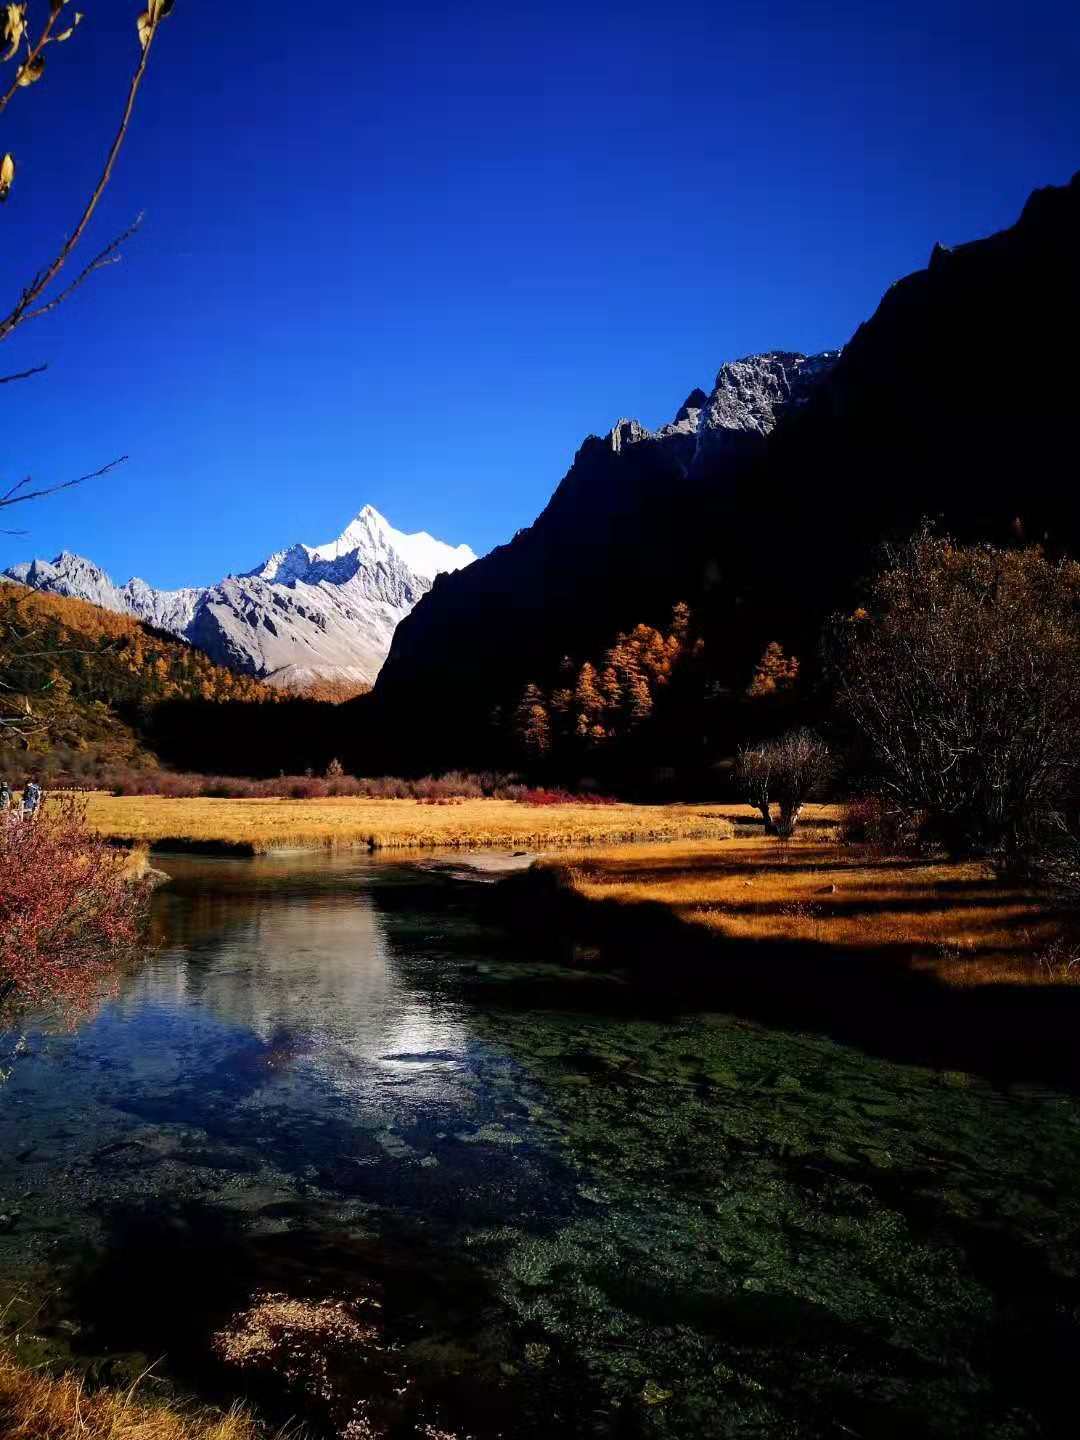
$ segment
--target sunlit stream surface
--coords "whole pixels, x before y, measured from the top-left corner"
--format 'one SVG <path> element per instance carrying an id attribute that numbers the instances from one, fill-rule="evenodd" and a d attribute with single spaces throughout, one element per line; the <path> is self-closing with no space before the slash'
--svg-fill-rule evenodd
<path id="1" fill-rule="evenodd" d="M 124 1381 L 157 1360 L 147 1384 L 216 1399 L 247 1393 L 275 1422 L 303 1414 L 318 1435 L 337 1424 L 316 1396 L 225 1365 L 210 1339 L 262 1294 L 365 1300 L 378 1315 L 386 1374 L 366 1360 L 355 1385 L 377 1394 L 378 1433 L 419 1434 L 428 1422 L 460 1436 L 1073 1436 L 1073 1374 L 1080 1336 L 1080 1106 L 1073 1096 L 885 1063 L 829 1041 L 639 998 L 625 981 L 525 959 L 473 902 L 478 890 L 416 863 L 318 855 L 246 861 L 162 859 L 174 881 L 155 896 L 159 949 L 71 1034 L 32 1033 L 0 1092 L 0 1302 L 17 1293 L 27 1360 L 71 1360 L 101 1379 Z"/>

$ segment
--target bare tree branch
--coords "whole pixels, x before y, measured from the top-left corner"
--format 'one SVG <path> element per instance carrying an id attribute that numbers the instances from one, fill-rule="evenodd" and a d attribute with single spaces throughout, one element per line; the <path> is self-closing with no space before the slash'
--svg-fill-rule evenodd
<path id="1" fill-rule="evenodd" d="M 5 376 L 0 376 L 0 385 L 19 381 L 30 378 L 38 374 L 42 373 L 48 368 L 47 364 L 41 364 L 25 371 L 13 373 Z"/>
<path id="2" fill-rule="evenodd" d="M 0 508 L 42 498 L 79 485 L 93 479 L 101 477 L 127 461 L 129 457 L 125 455 L 113 460 L 96 471 L 67 482 L 63 482 L 38 490 L 19 494 L 31 481 L 31 477 L 26 477 L 12 486 L 10 490 L 0 497 Z"/>
<path id="3" fill-rule="evenodd" d="M 144 216 L 140 213 L 127 229 L 111 241 L 80 273 L 74 281 L 45 304 L 31 311 L 22 318 L 25 322 L 42 316 L 57 308 L 97 270 L 119 263 L 122 257 L 118 252 L 121 246 L 135 234 L 142 224 Z"/>
<path id="4" fill-rule="evenodd" d="M 139 62 L 132 76 L 119 125 L 108 152 L 102 172 L 70 236 L 53 259 L 40 269 L 9 314 L 0 323 L 0 341 L 7 338 L 17 327 L 36 314 L 41 314 L 54 307 L 47 305 L 34 312 L 34 307 L 61 270 L 81 239 L 110 181 L 115 164 L 127 134 L 137 95 L 144 77 L 160 21 L 155 21 L 149 26 Z M 102 257 L 109 255 L 111 247 L 106 247 Z M 92 262 L 87 273 L 91 273 L 95 267 Z M 86 277 L 85 273 L 76 284 Z"/>
<path id="5" fill-rule="evenodd" d="M 22 488 L 31 483 L 31 477 L 28 476 L 14 485 L 4 495 L 0 496 L 0 504 L 5 504 Z"/>

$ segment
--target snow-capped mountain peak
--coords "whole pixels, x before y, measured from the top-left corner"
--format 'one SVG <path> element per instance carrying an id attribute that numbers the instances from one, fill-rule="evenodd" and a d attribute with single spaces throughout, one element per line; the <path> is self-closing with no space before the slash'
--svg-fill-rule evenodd
<path id="1" fill-rule="evenodd" d="M 398 530 L 373 506 L 366 504 L 337 539 L 309 550 L 313 558 L 331 561 L 358 549 L 374 558 L 384 558 L 387 551 L 394 552 L 413 574 L 430 582 L 439 573 L 455 571 L 471 563 L 477 557 L 467 545 L 451 546 L 422 531 L 409 534 Z"/>
<path id="2" fill-rule="evenodd" d="M 101 568 L 65 550 L 51 562 L 37 560 L 12 566 L 5 574 L 32 587 L 86 600 L 135 617 L 190 641 L 218 662 L 282 685 L 305 684 L 318 677 L 372 682 L 386 655 L 395 626 L 429 588 L 438 573 L 462 568 L 476 558 L 467 545 L 451 546 L 423 532 L 408 534 L 397 530 L 374 508 L 366 505 L 336 540 L 320 546 L 296 544 L 272 554 L 260 566 L 203 589 L 157 590 L 138 578 L 118 587 Z"/>

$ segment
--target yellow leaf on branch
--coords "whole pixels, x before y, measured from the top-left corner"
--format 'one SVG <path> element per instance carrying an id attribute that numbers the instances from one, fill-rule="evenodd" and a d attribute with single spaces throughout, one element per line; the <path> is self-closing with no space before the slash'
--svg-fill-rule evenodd
<path id="1" fill-rule="evenodd" d="M 0 60 L 7 61 L 14 57 L 26 28 L 26 4 L 7 3 L 4 7 L 4 26 L 3 39 L 7 42 L 8 48 Z"/>

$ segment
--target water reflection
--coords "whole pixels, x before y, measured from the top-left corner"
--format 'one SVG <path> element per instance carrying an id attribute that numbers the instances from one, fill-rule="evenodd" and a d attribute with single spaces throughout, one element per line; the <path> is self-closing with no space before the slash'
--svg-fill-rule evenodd
<path id="1" fill-rule="evenodd" d="M 296 1065 L 359 1100 L 370 1085 L 410 1081 L 410 1102 L 435 1101 L 445 1094 L 469 1040 L 459 1008 L 442 997 L 406 986 L 400 978 L 386 933 L 386 924 L 365 888 L 358 884 L 342 893 L 307 894 L 299 905 L 294 887 L 231 894 L 226 908 L 220 896 L 200 897 L 183 908 L 173 932 L 174 944 L 158 955 L 126 989 L 117 1011 L 128 1025 L 148 1008 L 180 1015 L 197 1009 L 231 1028 L 247 1030 L 266 1044 L 265 1067 L 274 1072 Z"/>
<path id="2" fill-rule="evenodd" d="M 545 1009 L 507 1002 L 526 972 L 451 888 L 438 892 L 414 866 L 354 856 L 235 862 L 169 859 L 175 882 L 156 896 L 157 953 L 75 1034 L 37 1035 L 0 1095 L 0 1298 L 21 1285 L 41 1308 L 34 1325 L 54 1351 L 111 1368 L 168 1355 L 168 1372 L 208 1393 L 229 1385 L 214 1370 L 209 1336 L 258 1291 L 378 1297 L 387 1343 L 427 1396 L 475 1437 L 907 1434 L 994 1437 L 1053 1435 L 1080 1326 L 1080 1176 L 1075 1165 L 1080 1109 L 1075 1099 L 1041 1090 L 1002 1092 L 971 1078 L 888 1064 L 826 1040 L 700 1014 L 656 1016 L 646 1004 L 611 1003 L 554 963 L 540 968 Z"/>

